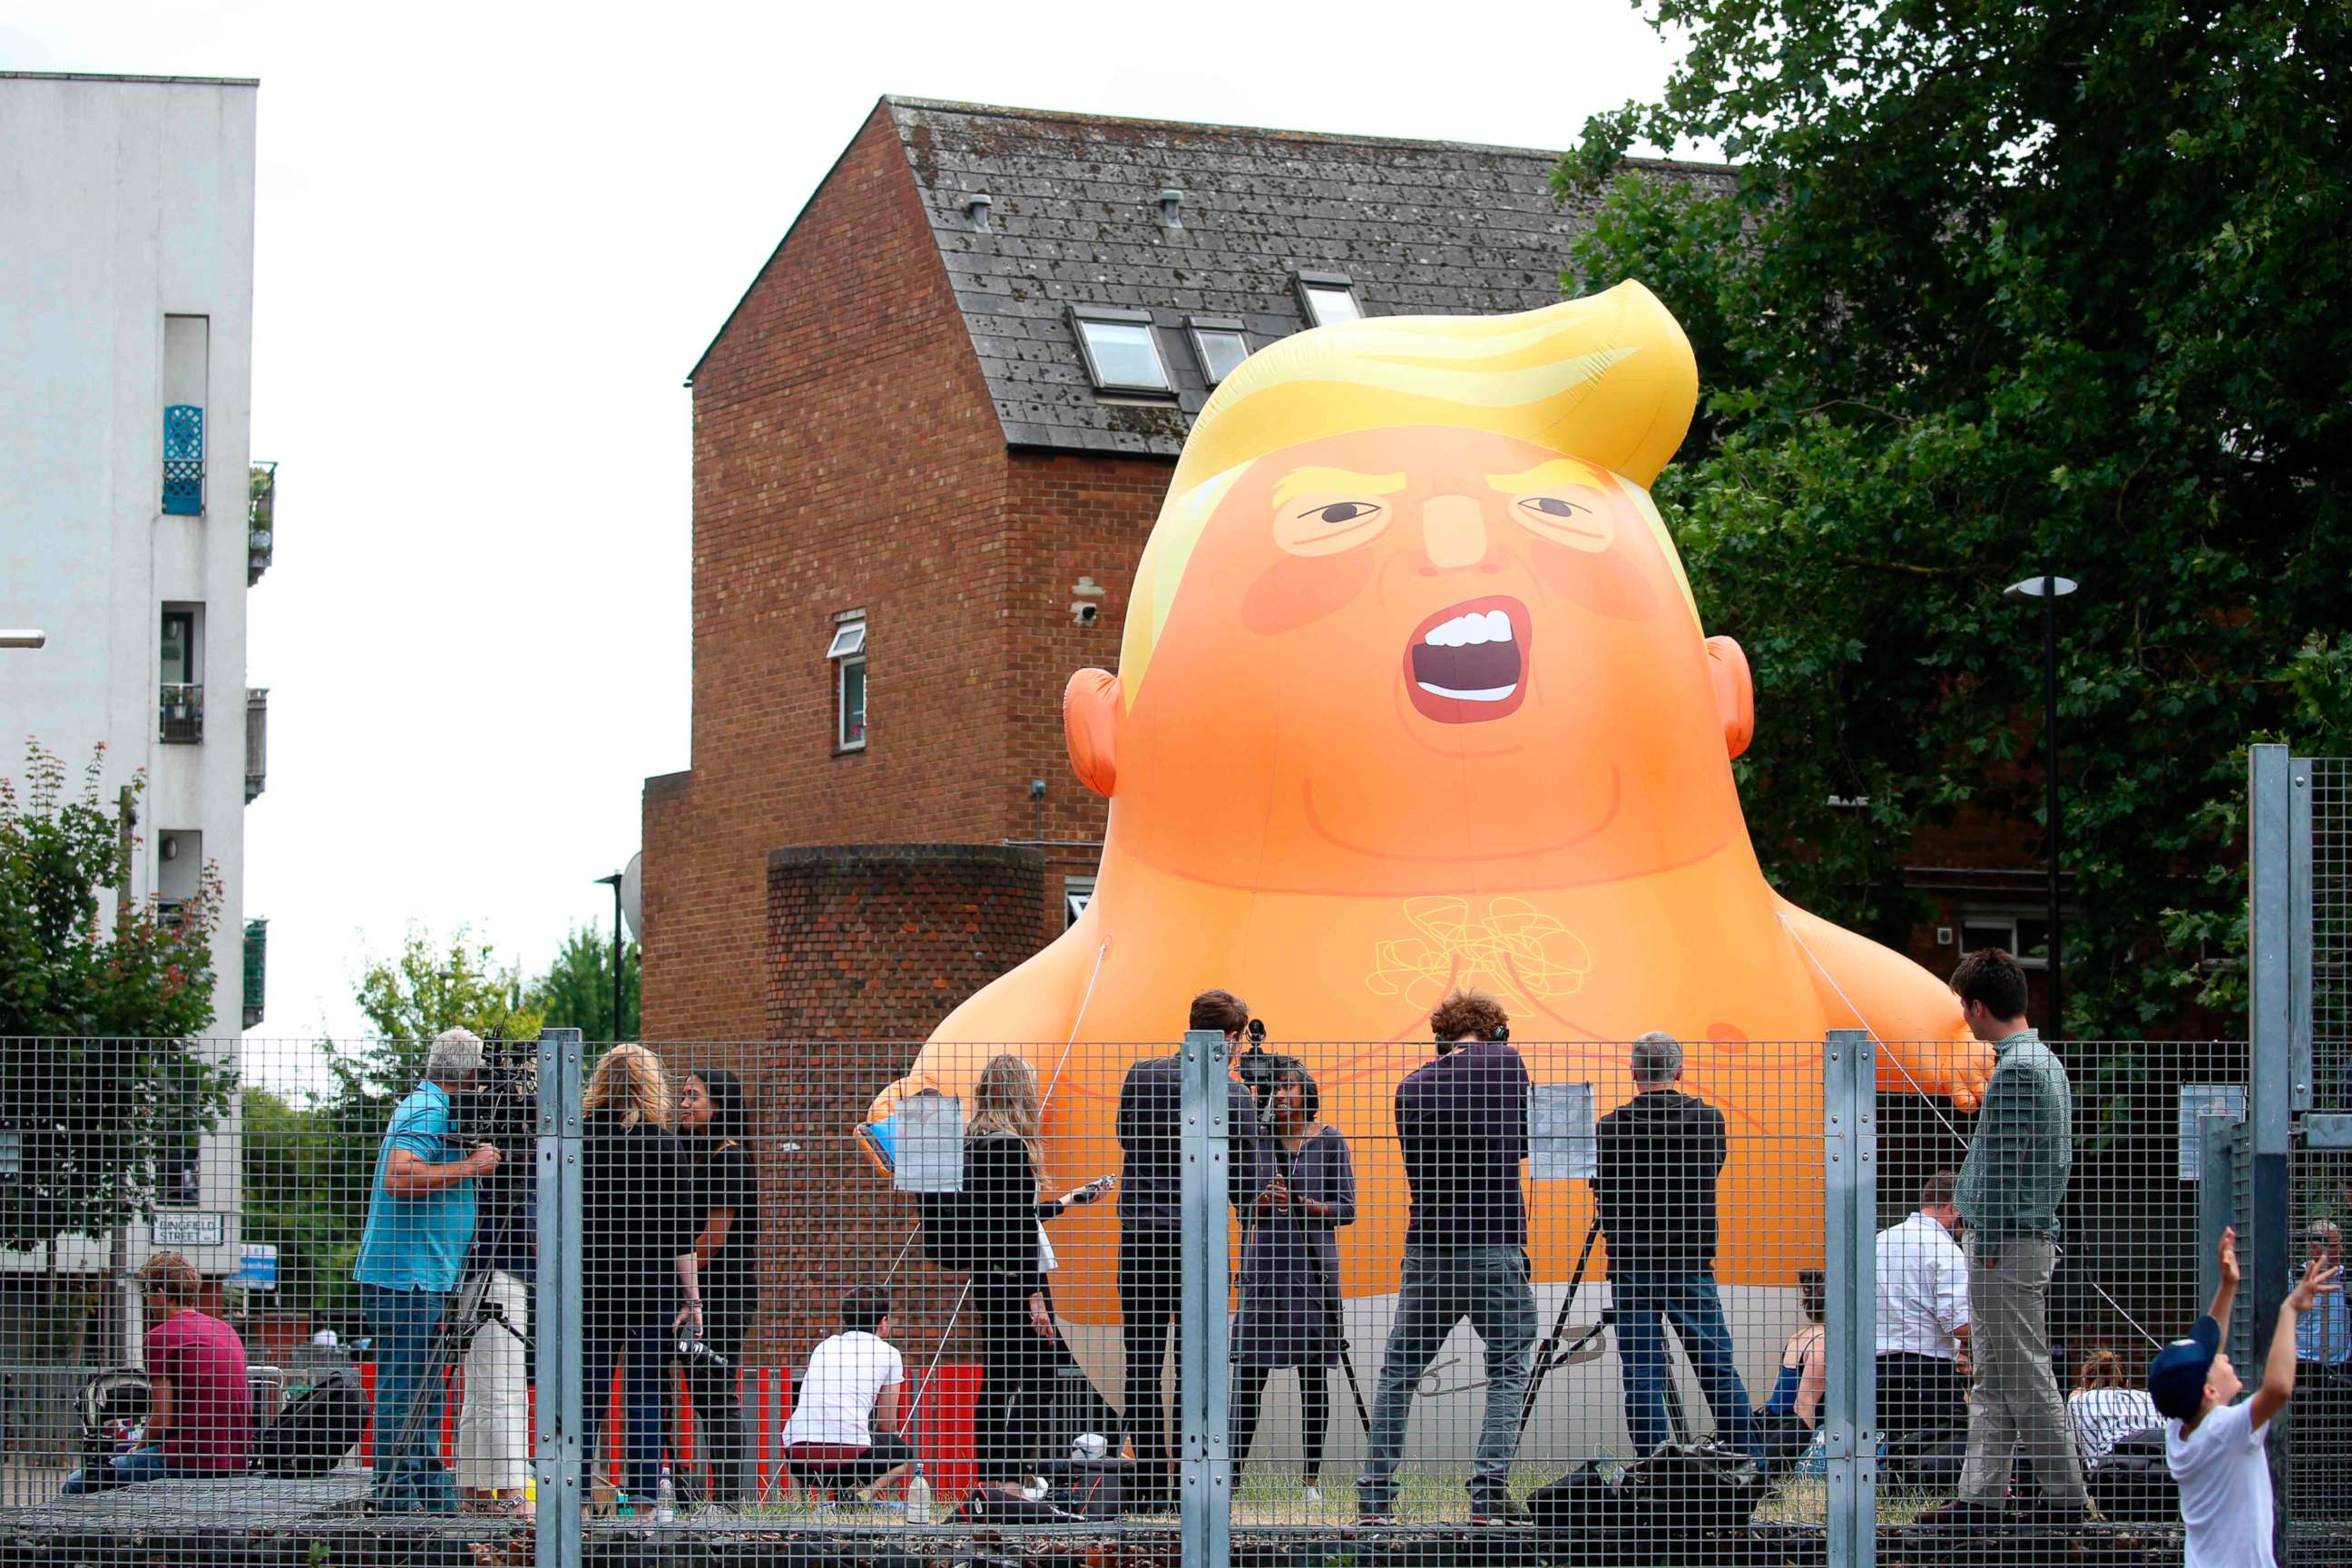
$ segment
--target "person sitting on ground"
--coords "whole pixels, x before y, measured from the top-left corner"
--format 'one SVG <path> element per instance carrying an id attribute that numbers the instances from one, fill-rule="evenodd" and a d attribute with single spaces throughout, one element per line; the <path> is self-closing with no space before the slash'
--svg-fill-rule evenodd
<path id="1" fill-rule="evenodd" d="M 1768 1399 L 1755 1413 L 1761 1457 L 1768 1469 L 1778 1471 L 1795 1462 L 1810 1441 L 1817 1424 L 1826 1382 L 1825 1276 L 1822 1269 L 1808 1268 L 1798 1271 L 1802 1323 L 1790 1333 L 1784 1346 L 1778 1379 Z"/>
<path id="2" fill-rule="evenodd" d="M 1963 1441 L 1968 1421 L 1966 1380 L 1969 1371 L 1970 1310 L 1967 1258 L 1956 1237 L 1961 1227 L 1954 1199 L 1957 1173 L 1937 1169 L 1924 1181 L 1916 1208 L 1906 1220 L 1878 1234 L 1875 1244 L 1877 1410 L 1889 1453 L 1916 1482 L 1935 1479 L 1937 1449 Z"/>
<path id="3" fill-rule="evenodd" d="M 2120 1359 L 2113 1349 L 2101 1344 L 2090 1352 L 2078 1373 L 2077 1385 L 2066 1402 L 2080 1456 L 2085 1465 L 2095 1465 L 2105 1458 L 2118 1442 L 2159 1433 L 2164 1421 L 2146 1390 L 2128 1386 Z"/>
<path id="4" fill-rule="evenodd" d="M 194 1267 L 176 1251 L 153 1253 L 140 1272 L 149 1315 L 158 1320 L 144 1335 L 145 1364 L 150 1382 L 150 1412 L 140 1447 L 110 1458 L 111 1480 L 94 1483 L 79 1468 L 64 1480 L 63 1493 L 74 1496 L 106 1486 L 176 1479 L 217 1478 L 243 1474 L 249 1467 L 253 1440 L 252 1403 L 244 1343 L 226 1322 L 197 1309 L 202 1279 Z"/>
<path id="5" fill-rule="evenodd" d="M 2222 1346 L 2240 1278 L 2234 1228 L 2227 1228 L 2218 1247 L 2220 1282 L 2209 1311 L 2185 1338 L 2160 1349 L 2147 1370 L 2147 1390 L 2157 1409 L 2166 1417 L 2167 1468 L 2179 1488 L 2179 1502 L 2186 1531 L 2184 1561 L 2193 1568 L 2274 1568 L 2273 1494 L 2265 1448 L 2271 1423 L 2292 1399 L 2296 1380 L 2295 1330 L 2299 1316 L 2312 1310 L 2319 1291 L 2335 1284 L 2341 1270 L 2314 1258 L 2282 1306 L 2267 1354 L 2262 1384 L 2244 1404 L 2231 1404 L 2244 1385 Z"/>
<path id="6" fill-rule="evenodd" d="M 892 1342 L 891 1299 L 887 1288 L 867 1283 L 847 1291 L 841 1304 L 842 1331 L 821 1342 L 812 1352 L 782 1436 L 786 1467 L 800 1484 L 857 1489 L 867 1501 L 888 1484 L 901 1481 L 917 1455 L 898 1431 L 905 1362 Z"/>

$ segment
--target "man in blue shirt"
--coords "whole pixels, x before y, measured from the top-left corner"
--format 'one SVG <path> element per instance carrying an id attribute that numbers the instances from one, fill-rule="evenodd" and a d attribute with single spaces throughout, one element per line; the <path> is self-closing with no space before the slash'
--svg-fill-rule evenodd
<path id="1" fill-rule="evenodd" d="M 1526 1516 L 1507 1493 L 1538 1324 L 1526 1249 L 1528 1231 L 1520 1168 L 1528 1152 L 1529 1074 L 1507 1038 L 1507 1016 L 1493 996 L 1464 991 L 1445 997 L 1431 1016 L 1439 1056 L 1407 1076 L 1395 1095 L 1394 1121 L 1412 1198 L 1397 1308 L 1384 1357 L 1358 1493 L 1360 1523 L 1391 1523 L 1396 1480 L 1414 1389 L 1457 1322 L 1466 1316 L 1485 1344 L 1486 1405 L 1470 1489 L 1472 1523 L 1510 1523 Z"/>
<path id="2" fill-rule="evenodd" d="M 446 1384 L 427 1373 L 435 1332 L 457 1279 L 475 1226 L 475 1178 L 489 1175 L 500 1163 L 499 1152 L 488 1143 L 462 1149 L 451 1135 L 451 1094 L 468 1090 L 482 1064 L 482 1042 L 469 1031 L 453 1027 L 432 1041 L 423 1083 L 395 1108 L 374 1169 L 368 1215 L 353 1270 L 373 1339 L 376 1367 L 373 1458 L 376 1502 L 393 1509 L 437 1504 L 449 1494 L 418 1473 L 437 1468 L 437 1447 L 446 1400 Z"/>
<path id="3" fill-rule="evenodd" d="M 2340 1286 L 2321 1287 L 2313 1309 L 2299 1318 L 2296 1330 L 2297 1361 L 2328 1366 L 2340 1365 L 2352 1359 L 2352 1310 Z M 2327 1268 L 2337 1268 L 2343 1261 L 2340 1230 L 2332 1221 L 2315 1220 L 2307 1230 L 2311 1257 Z"/>

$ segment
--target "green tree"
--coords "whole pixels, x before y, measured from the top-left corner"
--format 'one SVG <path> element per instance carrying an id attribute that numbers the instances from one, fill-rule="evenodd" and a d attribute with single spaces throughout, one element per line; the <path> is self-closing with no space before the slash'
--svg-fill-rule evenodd
<path id="1" fill-rule="evenodd" d="M 314 1312 L 347 1308 L 356 1300 L 351 1272 L 364 1222 L 375 1150 L 383 1130 L 350 1128 L 332 1103 L 312 1101 L 261 1085 L 247 1085 L 242 1095 L 244 1229 L 247 1238 L 275 1243 L 278 1249 L 278 1300 L 299 1310 Z"/>
<path id="2" fill-rule="evenodd" d="M 1974 806 L 2012 820 L 2041 820 L 2039 612 L 1999 595 L 2007 583 L 2053 568 L 2083 582 L 2059 615 L 2065 864 L 2077 912 L 2066 931 L 2069 1022 L 2075 1033 L 2133 1035 L 2174 1026 L 2185 1004 L 2243 1007 L 2243 748 L 2261 738 L 2340 752 L 2352 738 L 2351 525 L 2346 500 L 2352 402 L 2352 9 L 2327 5 L 1842 5 L 1820 0 L 1653 0 L 1645 18 L 1689 46 L 1661 99 L 1594 118 L 1559 175 L 1561 191 L 1603 188 L 1598 223 L 1576 248 L 1571 287 L 1643 279 L 1685 322 L 1699 357 L 1705 404 L 1692 438 L 1657 488 L 1711 625 L 1743 640 L 1758 674 L 1758 741 L 1738 769 L 1751 827 L 1774 879 L 1801 902 L 1885 935 L 1910 922 L 1900 868 L 1915 830 Z M 1709 188 L 1623 172 L 1633 142 L 1716 142 L 1738 163 L 1735 178 Z"/>
<path id="3" fill-rule="evenodd" d="M 637 943 L 628 942 L 621 952 L 622 1016 L 616 1029 L 613 1015 L 613 947 L 593 926 L 570 930 L 549 970 L 532 982 L 526 994 L 529 1003 L 541 1013 L 542 1027 L 578 1027 L 589 1042 L 638 1039 L 640 1028 L 641 960 Z"/>
<path id="4" fill-rule="evenodd" d="M 466 1027 L 486 1039 L 532 1040 L 541 1025 L 539 1007 L 525 999 L 517 970 L 499 965 L 492 945 L 476 940 L 462 927 L 445 940 L 412 927 L 396 956 L 371 960 L 355 984 L 355 1001 L 375 1032 L 374 1038 L 356 1043 L 322 1042 L 340 1113 L 375 1122 L 419 1083 L 432 1038 L 451 1027 Z"/>
<path id="5" fill-rule="evenodd" d="M 67 763 L 35 741 L 27 743 L 24 790 L 0 777 L 0 1131 L 11 1139 L 21 1174 L 0 1185 L 0 1248 L 31 1250 L 63 1234 L 99 1236 L 151 1210 L 160 1162 L 215 1126 L 234 1090 L 234 1071 L 203 1058 L 191 1042 L 213 1022 L 212 942 L 222 906 L 217 868 L 204 867 L 194 897 L 168 910 L 152 900 L 114 895 L 129 887 L 136 800 L 146 785 L 141 773 L 116 802 L 102 799 L 103 746 L 84 769 L 79 794 L 68 794 Z"/>

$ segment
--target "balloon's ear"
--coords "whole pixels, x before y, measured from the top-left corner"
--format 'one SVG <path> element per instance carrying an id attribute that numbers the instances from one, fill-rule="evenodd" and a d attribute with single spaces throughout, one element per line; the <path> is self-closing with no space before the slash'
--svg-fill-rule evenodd
<path id="1" fill-rule="evenodd" d="M 1066 747 L 1073 769 L 1079 780 L 1097 794 L 1109 798 L 1114 793 L 1117 774 L 1117 743 L 1122 708 L 1118 677 L 1099 668 L 1085 668 L 1075 673 L 1066 685 L 1063 703 Z"/>
<path id="2" fill-rule="evenodd" d="M 1755 721 L 1753 687 L 1748 662 L 1738 641 L 1727 636 L 1714 636 L 1706 640 L 1711 680 L 1729 757 L 1738 758 L 1747 750 L 1754 735 Z"/>

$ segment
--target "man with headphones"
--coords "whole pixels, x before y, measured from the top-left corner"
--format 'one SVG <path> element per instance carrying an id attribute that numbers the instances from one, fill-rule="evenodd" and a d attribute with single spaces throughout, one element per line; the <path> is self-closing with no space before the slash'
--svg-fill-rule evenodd
<path id="1" fill-rule="evenodd" d="M 1450 993 L 1431 1015 L 1438 1055 L 1406 1077 L 1395 1093 L 1394 1121 L 1412 1197 L 1396 1313 L 1387 1344 L 1358 1493 L 1360 1524 L 1392 1523 L 1397 1469 L 1415 1388 L 1457 1322 L 1466 1316 L 1485 1344 L 1486 1406 L 1470 1489 L 1473 1524 L 1505 1524 L 1526 1520 L 1507 1491 L 1538 1327 L 1527 1252 L 1528 1230 L 1521 1167 L 1528 1153 L 1529 1075 L 1508 1041 L 1507 1016 L 1494 997 L 1474 990 Z"/>

